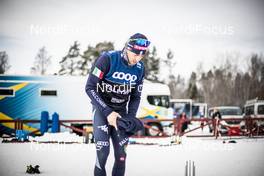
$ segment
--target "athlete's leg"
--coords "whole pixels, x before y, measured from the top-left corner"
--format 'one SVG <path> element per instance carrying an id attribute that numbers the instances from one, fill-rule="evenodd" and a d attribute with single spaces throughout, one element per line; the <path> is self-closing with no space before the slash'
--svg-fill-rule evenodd
<path id="1" fill-rule="evenodd" d="M 105 166 L 109 153 L 109 137 L 110 137 L 108 128 L 108 124 L 106 118 L 99 110 L 95 109 L 94 110 L 94 115 L 93 128 L 94 138 L 96 146 L 96 162 L 94 171 L 94 175 L 97 176 L 106 176 Z"/>
<path id="2" fill-rule="evenodd" d="M 125 172 L 126 156 L 126 149 L 128 142 L 128 136 L 127 138 L 124 134 L 120 134 L 118 135 L 115 129 L 112 129 L 111 132 L 111 136 L 114 149 L 115 161 L 112 172 L 112 176 L 124 176 Z"/>

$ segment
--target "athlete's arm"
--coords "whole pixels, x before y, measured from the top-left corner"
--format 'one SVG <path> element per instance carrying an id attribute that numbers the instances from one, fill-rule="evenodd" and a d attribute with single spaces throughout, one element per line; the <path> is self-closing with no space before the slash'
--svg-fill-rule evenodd
<path id="1" fill-rule="evenodd" d="M 88 77 L 88 78 L 85 89 L 87 94 L 90 98 L 92 102 L 92 104 L 96 106 L 106 117 L 114 111 L 108 106 L 106 104 L 100 96 L 98 92 L 97 93 L 98 88 L 97 86 L 102 79 L 104 78 L 105 74 L 109 71 L 110 63 L 109 56 L 108 58 L 107 54 L 103 54 L 97 59 L 91 69 L 91 71 Z"/>
<path id="2" fill-rule="evenodd" d="M 128 117 L 136 117 L 136 115 L 140 102 L 141 97 L 141 93 L 143 86 L 144 74 L 145 74 L 143 69 L 143 75 L 142 77 L 132 90 L 130 97 L 129 103 L 128 106 Z"/>

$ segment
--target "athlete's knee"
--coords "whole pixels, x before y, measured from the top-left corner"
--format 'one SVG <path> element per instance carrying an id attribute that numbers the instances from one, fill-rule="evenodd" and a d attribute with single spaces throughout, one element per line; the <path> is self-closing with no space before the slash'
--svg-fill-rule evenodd
<path id="1" fill-rule="evenodd" d="M 121 163 L 119 164 L 125 163 L 127 155 L 126 153 L 126 149 L 125 148 L 127 147 L 122 147 L 124 148 L 119 149 L 121 150 L 115 151 L 115 158 L 116 162 Z"/>
<path id="2" fill-rule="evenodd" d="M 119 156 L 115 158 L 116 162 L 121 165 L 124 165 L 126 161 L 126 155 L 119 155 Z"/>
<path id="3" fill-rule="evenodd" d="M 105 162 L 107 159 L 109 155 L 109 150 L 100 150 L 102 151 L 97 151 L 97 157 L 99 161 Z"/>

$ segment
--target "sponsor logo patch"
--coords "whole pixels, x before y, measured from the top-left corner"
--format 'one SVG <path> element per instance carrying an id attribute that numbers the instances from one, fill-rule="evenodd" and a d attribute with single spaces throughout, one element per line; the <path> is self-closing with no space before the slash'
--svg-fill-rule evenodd
<path id="1" fill-rule="evenodd" d="M 134 45 L 134 49 L 141 50 L 147 50 L 147 47 L 140 46 L 136 45 Z"/>
<path id="2" fill-rule="evenodd" d="M 96 144 L 96 150 L 99 151 L 104 147 L 108 147 L 109 146 L 109 142 L 107 141 L 97 141 Z"/>
<path id="3" fill-rule="evenodd" d="M 126 144 L 126 143 L 129 139 L 130 138 L 125 138 L 119 142 L 119 145 L 122 146 L 125 144 Z"/>
<path id="4" fill-rule="evenodd" d="M 124 80 L 132 82 L 137 80 L 137 76 L 135 75 L 131 75 L 130 73 L 118 72 L 114 72 L 112 76 L 113 78 L 117 79 Z"/>
<path id="5" fill-rule="evenodd" d="M 125 157 L 120 157 L 120 161 L 125 161 Z"/>
<path id="6" fill-rule="evenodd" d="M 111 102 L 116 103 L 121 103 L 125 102 L 125 99 L 120 99 L 113 97 L 111 98 Z"/>
<path id="7" fill-rule="evenodd" d="M 104 125 L 96 127 L 100 129 L 102 130 L 102 131 L 108 134 L 108 126 L 107 125 Z"/>

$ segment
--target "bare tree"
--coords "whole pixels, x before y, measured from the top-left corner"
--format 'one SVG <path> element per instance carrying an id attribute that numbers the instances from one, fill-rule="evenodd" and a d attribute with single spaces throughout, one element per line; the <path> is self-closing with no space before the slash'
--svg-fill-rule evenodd
<path id="1" fill-rule="evenodd" d="M 48 56 L 48 54 L 45 48 L 46 47 L 42 47 L 39 51 L 36 57 L 35 58 L 34 66 L 32 67 L 31 68 L 31 73 L 34 74 L 45 75 L 47 72 L 47 70 L 51 63 L 51 56 Z"/>
<path id="2" fill-rule="evenodd" d="M 169 70 L 168 81 L 168 85 L 170 89 L 172 99 L 173 98 L 184 98 L 185 96 L 185 82 L 184 78 L 183 78 L 178 74 L 176 77 L 173 73 L 173 70 L 177 62 L 173 61 L 174 55 L 172 51 L 170 50 L 169 49 L 166 56 L 167 56 L 166 60 L 163 60 L 164 64 L 165 62 L 166 68 L 167 66 Z"/>
<path id="3" fill-rule="evenodd" d="M 264 76 L 264 58 L 262 54 L 253 54 L 250 58 L 250 62 L 249 71 L 250 77 L 251 77 L 249 82 L 248 82 L 250 86 L 249 88 L 250 90 L 250 96 L 249 94 L 250 99 L 256 98 L 257 97 L 263 99 L 264 99 L 264 82 L 263 84 Z"/>
<path id="4" fill-rule="evenodd" d="M 0 74 L 4 74 L 11 66 L 9 64 L 9 59 L 7 53 L 5 51 L 1 51 L 0 54 Z"/>
<path id="5" fill-rule="evenodd" d="M 241 107 L 245 104 L 246 100 L 253 99 L 257 97 L 260 99 L 264 99 L 264 56 L 256 54 L 252 54 L 248 59 L 248 69 L 243 72 L 239 70 L 236 62 L 234 62 L 234 57 L 227 55 L 225 63 L 216 67 L 215 65 L 210 71 L 206 73 L 202 73 L 201 77 L 199 80 L 202 90 L 201 90 L 205 100 L 210 106 L 227 105 L 236 105 Z"/>
<path id="6" fill-rule="evenodd" d="M 174 55 L 172 51 L 170 49 L 167 54 L 167 59 L 163 61 L 167 66 L 169 69 L 169 74 L 170 76 L 173 75 L 172 71 L 176 64 L 175 60 L 174 62 L 173 59 Z"/>

